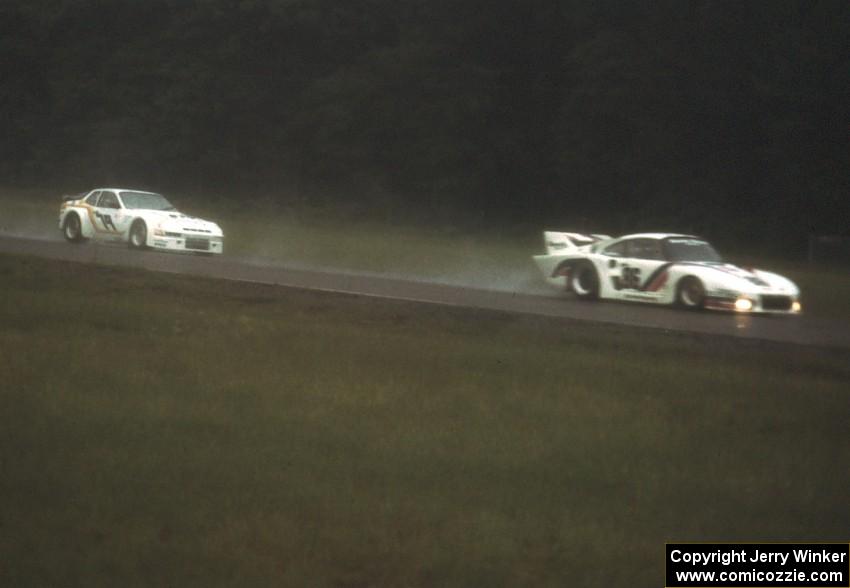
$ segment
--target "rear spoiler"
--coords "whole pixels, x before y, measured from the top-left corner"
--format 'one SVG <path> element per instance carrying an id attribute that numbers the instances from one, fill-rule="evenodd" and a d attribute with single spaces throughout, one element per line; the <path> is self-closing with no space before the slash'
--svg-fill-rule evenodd
<path id="1" fill-rule="evenodd" d="M 76 200 L 83 198 L 87 193 L 81 193 L 77 194 L 67 195 L 62 195 L 61 199 L 64 203 L 65 202 Z"/>
<path id="2" fill-rule="evenodd" d="M 585 247 L 602 240 L 610 239 L 610 235 L 598 234 L 587 234 L 567 232 L 544 231 L 544 240 L 546 247 L 547 254 L 551 255 L 564 254 L 575 251 L 582 247 Z"/>

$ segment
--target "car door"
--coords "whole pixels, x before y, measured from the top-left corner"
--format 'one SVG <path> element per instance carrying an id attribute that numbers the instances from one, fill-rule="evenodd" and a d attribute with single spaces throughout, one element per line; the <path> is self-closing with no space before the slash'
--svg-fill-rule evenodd
<path id="1" fill-rule="evenodd" d="M 651 238 L 636 238 L 629 241 L 626 250 L 626 258 L 621 261 L 621 284 L 623 289 L 633 291 L 632 294 L 638 294 L 642 297 L 651 297 L 658 296 L 657 289 L 657 271 L 666 263 L 664 257 L 660 239 Z"/>
<path id="2" fill-rule="evenodd" d="M 111 216 L 113 224 L 117 232 L 125 239 L 128 235 L 130 227 L 135 217 L 129 209 L 125 207 L 121 197 L 121 193 L 117 192 L 118 198 L 117 197 L 118 208 L 112 210 Z"/>
<path id="3" fill-rule="evenodd" d="M 121 206 L 117 196 L 114 192 L 105 190 L 102 193 L 95 209 L 95 228 L 99 232 L 101 237 L 119 239 L 122 234 L 118 227 L 120 222 L 121 210 Z"/>
<path id="4" fill-rule="evenodd" d="M 627 255 L 627 251 L 630 240 L 618 241 L 608 246 L 600 252 L 604 260 L 604 275 L 602 278 L 604 284 L 603 288 L 608 292 L 608 296 L 615 298 L 622 298 L 623 284 L 623 277 L 622 270 L 624 266 L 628 267 L 627 263 L 628 259 Z"/>

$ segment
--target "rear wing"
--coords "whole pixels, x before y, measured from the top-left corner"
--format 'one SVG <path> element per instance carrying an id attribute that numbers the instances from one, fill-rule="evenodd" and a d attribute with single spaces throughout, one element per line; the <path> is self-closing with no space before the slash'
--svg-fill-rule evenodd
<path id="1" fill-rule="evenodd" d="M 75 200 L 78 200 L 86 196 L 87 192 L 83 192 L 83 193 L 68 195 L 62 195 L 61 199 L 63 202 L 67 202 Z"/>
<path id="2" fill-rule="evenodd" d="M 567 232 L 544 231 L 544 240 L 546 247 L 547 255 L 552 255 L 565 254 L 576 251 L 580 248 L 589 246 L 599 241 L 612 238 L 610 236 L 602 234 L 587 234 Z"/>

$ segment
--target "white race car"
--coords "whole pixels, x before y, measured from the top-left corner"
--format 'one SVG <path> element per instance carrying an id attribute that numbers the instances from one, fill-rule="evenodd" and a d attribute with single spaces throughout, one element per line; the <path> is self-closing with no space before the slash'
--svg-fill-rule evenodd
<path id="1" fill-rule="evenodd" d="M 548 283 L 563 287 L 584 299 L 600 298 L 674 305 L 692 309 L 705 308 L 743 312 L 793 314 L 801 312 L 799 288 L 788 279 L 776 274 L 748 268 L 744 269 L 725 262 L 707 241 L 691 235 L 653 233 L 635 234 L 614 238 L 604 235 L 555 232 L 546 231 L 544 235 L 547 254 L 533 257 Z"/>
<path id="2" fill-rule="evenodd" d="M 164 250 L 197 252 L 209 254 L 221 254 L 223 250 L 223 233 L 220 227 L 215 223 L 187 216 L 177 211 L 165 197 L 156 193 L 135 190 L 107 188 L 63 198 L 59 218 L 59 226 L 68 241 L 78 243 L 91 239 L 101 239 L 128 243 L 130 247 L 138 249 L 154 248 Z"/>

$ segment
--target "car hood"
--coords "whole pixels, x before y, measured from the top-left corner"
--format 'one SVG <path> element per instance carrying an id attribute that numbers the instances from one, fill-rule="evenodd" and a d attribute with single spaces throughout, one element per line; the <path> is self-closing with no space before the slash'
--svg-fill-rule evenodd
<path id="1" fill-rule="evenodd" d="M 777 274 L 756 269 L 744 268 L 728 263 L 689 262 L 684 265 L 699 267 L 701 272 L 712 281 L 714 286 L 724 288 L 733 288 L 743 293 L 753 294 L 766 293 L 780 293 L 792 295 L 796 295 L 799 291 L 796 285 L 786 278 Z"/>
<path id="2" fill-rule="evenodd" d="M 220 228 L 216 223 L 195 217 L 192 217 L 176 211 L 144 211 L 144 216 L 152 223 L 155 228 L 160 228 L 164 230 L 183 233 L 191 233 L 206 234 L 212 236 L 221 236 L 222 232 Z"/>

